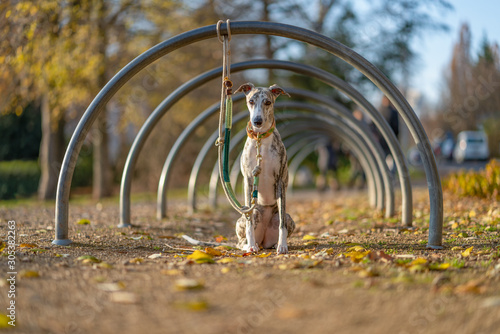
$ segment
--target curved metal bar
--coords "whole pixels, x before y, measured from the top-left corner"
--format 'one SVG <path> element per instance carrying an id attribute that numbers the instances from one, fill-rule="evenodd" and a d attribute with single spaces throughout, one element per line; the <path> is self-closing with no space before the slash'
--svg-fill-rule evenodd
<path id="1" fill-rule="evenodd" d="M 215 148 L 214 143 L 218 136 L 218 130 L 216 130 L 209 138 L 202 148 L 199 152 L 192 169 L 189 180 L 188 189 L 188 200 L 189 206 L 192 211 L 196 211 L 196 188 L 198 176 L 198 172 L 196 172 L 196 177 L 192 171 L 199 171 L 204 160 L 210 150 Z M 246 131 L 242 130 L 232 138 L 230 145 L 230 151 L 244 138 L 246 137 Z M 248 112 L 241 112 L 233 116 L 233 125 L 248 117 Z M 216 164 L 217 167 L 217 161 Z"/>
<path id="2" fill-rule="evenodd" d="M 382 72 L 353 50 L 340 43 L 318 33 L 294 26 L 269 22 L 232 22 L 231 27 L 231 35 L 244 34 L 256 34 L 273 35 L 295 39 L 323 49 L 342 59 L 356 68 L 378 87 L 386 95 L 396 108 L 409 129 L 419 149 L 422 158 L 428 185 L 431 211 L 430 220 L 428 247 L 433 248 L 442 248 L 443 202 L 441 185 L 436 163 L 430 144 L 422 125 L 409 104 L 398 90 Z M 55 219 L 56 231 L 56 238 L 52 243 L 62 245 L 66 245 L 71 242 L 68 238 L 68 212 L 69 196 L 72 176 L 83 141 L 93 123 L 109 99 L 131 78 L 142 69 L 157 59 L 177 49 L 202 40 L 215 37 L 217 33 L 215 24 L 184 33 L 169 39 L 157 45 L 143 53 L 127 65 L 105 85 L 87 109 L 76 128 L 70 141 L 62 165 L 57 190 Z M 227 26 L 223 24 L 221 28 L 223 32 L 227 30 Z"/>
<path id="3" fill-rule="evenodd" d="M 291 118 L 313 119 L 325 122 L 330 126 L 334 128 L 339 132 L 344 134 L 344 140 L 349 142 L 354 141 L 357 148 L 359 147 L 358 159 L 359 161 L 361 156 L 369 162 L 363 166 L 365 171 L 370 171 L 373 175 L 373 179 L 377 180 L 376 185 L 380 191 L 378 192 L 379 196 L 383 196 L 383 192 L 381 190 L 383 186 L 382 178 L 380 175 L 380 170 L 376 166 L 375 158 L 362 137 L 358 134 L 348 127 L 340 127 L 333 122 L 340 120 L 333 117 L 329 114 L 325 115 L 326 117 L 330 117 L 331 119 L 323 117 L 324 118 L 315 117 L 316 115 L 293 113 L 285 113 L 274 116 L 279 120 Z M 196 184 L 201 164 L 207 154 L 207 150 L 201 150 L 196 160 L 201 162 L 193 167 L 190 178 L 190 184 L 188 190 L 189 198 L 194 198 L 194 194 L 196 190 Z M 212 203 L 216 202 L 216 192 L 218 173 L 217 165 L 215 165 L 212 172 L 210 187 L 210 197 Z M 238 138 L 246 136 L 246 132 L 243 130 L 237 134 Z M 287 105 L 287 102 L 276 103 L 277 108 Z M 234 138 L 232 141 L 232 148 L 240 143 Z M 196 203 L 190 200 L 191 208 L 195 209 Z M 383 201 L 380 201 L 380 205 L 379 209 L 383 209 Z M 370 169 L 374 166 L 375 170 Z"/>
<path id="4" fill-rule="evenodd" d="M 385 215 L 388 218 L 394 215 L 394 192 L 392 176 L 388 169 L 382 149 L 379 143 L 377 142 L 369 128 L 363 123 L 355 118 L 349 110 L 339 103 L 313 92 L 307 92 L 302 90 L 292 89 L 287 89 L 289 93 L 302 98 L 308 98 L 321 103 L 331 108 L 326 110 L 321 107 L 313 106 L 310 104 L 300 103 L 288 104 L 287 107 L 305 110 L 312 112 L 321 113 L 325 115 L 331 115 L 332 111 L 341 117 L 343 122 L 358 133 L 366 142 L 373 153 L 377 164 L 383 179 L 383 185 L 385 196 L 385 206 L 386 210 Z"/>

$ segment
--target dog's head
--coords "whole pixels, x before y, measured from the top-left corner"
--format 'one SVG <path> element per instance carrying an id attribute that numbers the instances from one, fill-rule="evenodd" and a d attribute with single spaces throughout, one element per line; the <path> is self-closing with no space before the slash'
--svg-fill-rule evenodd
<path id="1" fill-rule="evenodd" d="M 290 95 L 277 85 L 273 85 L 268 88 L 260 87 L 256 87 L 251 83 L 247 83 L 240 86 L 235 92 L 243 92 L 246 96 L 247 106 L 250 113 L 250 119 L 254 132 L 259 133 L 265 132 L 271 127 L 274 120 L 274 102 L 278 96 L 283 94 L 290 97 Z"/>

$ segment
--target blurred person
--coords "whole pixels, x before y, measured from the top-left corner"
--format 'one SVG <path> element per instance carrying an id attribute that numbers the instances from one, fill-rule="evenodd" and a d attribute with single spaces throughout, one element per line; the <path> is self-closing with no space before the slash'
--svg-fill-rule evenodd
<path id="1" fill-rule="evenodd" d="M 321 192 L 326 191 L 329 186 L 331 189 L 340 190 L 340 184 L 338 174 L 338 159 L 339 151 L 338 147 L 334 147 L 334 143 L 330 141 L 325 141 L 320 143 L 317 147 L 318 159 L 317 165 L 320 173 L 317 180 L 317 189 Z"/>

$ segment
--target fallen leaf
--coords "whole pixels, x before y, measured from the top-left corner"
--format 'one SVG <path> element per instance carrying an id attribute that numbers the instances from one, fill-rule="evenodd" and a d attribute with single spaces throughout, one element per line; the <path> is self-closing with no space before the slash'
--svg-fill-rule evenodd
<path id="1" fill-rule="evenodd" d="M 306 246 L 313 246 L 318 245 L 320 244 L 316 241 L 309 241 L 304 244 Z"/>
<path id="2" fill-rule="evenodd" d="M 128 263 L 135 264 L 139 264 L 143 262 L 145 260 L 142 258 L 136 258 L 129 260 Z"/>
<path id="3" fill-rule="evenodd" d="M 87 219 L 79 219 L 81 220 L 77 221 L 77 224 L 82 225 L 88 225 L 92 223 Z"/>
<path id="4" fill-rule="evenodd" d="M 40 277 L 40 275 L 38 271 L 30 270 L 23 270 L 19 272 L 19 277 L 22 278 L 36 278 Z"/>
<path id="5" fill-rule="evenodd" d="M 222 254 L 222 252 L 213 248 L 209 247 L 206 247 L 205 249 L 205 253 L 206 253 L 212 256 L 221 256 Z"/>
<path id="6" fill-rule="evenodd" d="M 8 328 L 12 327 L 9 323 L 11 320 L 6 314 L 0 313 L 0 328 Z"/>
<path id="7" fill-rule="evenodd" d="M 150 255 L 147 257 L 150 259 L 155 259 L 160 258 L 162 257 L 162 253 L 158 253 Z"/>
<path id="8" fill-rule="evenodd" d="M 445 270 L 447 269 L 452 265 L 449 263 L 444 262 L 446 263 L 435 264 L 431 264 L 429 265 L 429 269 L 434 270 Z"/>
<path id="9" fill-rule="evenodd" d="M 256 255 L 254 256 L 258 258 L 262 258 L 269 257 L 272 253 L 270 252 L 268 253 L 263 253 Z"/>
<path id="10" fill-rule="evenodd" d="M 316 240 L 317 238 L 317 237 L 310 235 L 305 235 L 303 238 L 303 240 Z"/>
<path id="11" fill-rule="evenodd" d="M 61 257 L 65 258 L 70 256 L 70 254 L 57 254 L 59 253 L 55 254 L 55 257 Z"/>
<path id="12" fill-rule="evenodd" d="M 230 268 L 228 267 L 224 267 L 221 269 L 221 273 L 224 274 L 228 273 L 230 270 Z"/>
<path id="13" fill-rule="evenodd" d="M 29 243 L 21 243 L 19 246 L 19 248 L 34 248 L 39 247 L 35 244 Z"/>
<path id="14" fill-rule="evenodd" d="M 219 235 L 215 236 L 215 238 L 216 242 L 220 243 L 224 241 L 225 241 L 229 240 L 225 237 L 221 235 Z"/>
<path id="15" fill-rule="evenodd" d="M 355 251 L 358 252 L 363 252 L 367 250 L 363 247 L 359 245 L 357 245 L 352 247 L 351 247 L 346 250 L 349 252 Z"/>
<path id="16" fill-rule="evenodd" d="M 365 250 L 367 251 L 353 251 L 345 253 L 343 253 L 346 257 L 350 257 L 351 261 L 357 263 L 361 261 L 364 258 L 372 252 L 369 250 Z"/>
<path id="17" fill-rule="evenodd" d="M 464 231 L 462 233 L 461 231 L 458 235 L 458 237 L 465 238 L 469 237 L 468 236 L 468 233 Z"/>
<path id="18" fill-rule="evenodd" d="M 175 285 L 176 289 L 181 291 L 190 290 L 197 290 L 205 288 L 203 282 L 195 279 L 185 278 L 181 278 L 183 279 L 178 279 L 175 283 Z"/>
<path id="19" fill-rule="evenodd" d="M 459 285 L 455 288 L 455 292 L 464 294 L 467 293 L 479 294 L 484 292 L 486 289 L 483 285 L 482 286 L 483 282 L 481 279 L 476 279 L 478 280 L 473 280 L 461 285 Z"/>
<path id="20" fill-rule="evenodd" d="M 225 264 L 228 263 L 235 262 L 236 260 L 234 258 L 226 257 L 221 259 L 220 259 L 216 262 L 219 263 Z"/>
<path id="21" fill-rule="evenodd" d="M 469 217 L 472 218 L 476 217 L 476 213 L 475 210 L 471 210 L 469 213 Z"/>
<path id="22" fill-rule="evenodd" d="M 199 311 L 206 311 L 209 307 L 208 303 L 204 300 L 196 300 L 192 301 L 177 301 L 172 304 L 175 308 L 198 312 Z"/>
<path id="23" fill-rule="evenodd" d="M 455 246 L 450 250 L 454 251 L 463 250 L 464 248 L 460 246 Z"/>
<path id="24" fill-rule="evenodd" d="M 111 269 L 114 267 L 110 264 L 105 262 L 100 262 L 102 263 L 94 264 L 94 268 L 105 269 Z"/>
<path id="25" fill-rule="evenodd" d="M 84 255 L 77 258 L 77 261 L 82 261 L 82 263 L 98 263 L 102 261 L 93 256 L 89 255 Z"/>
<path id="26" fill-rule="evenodd" d="M 464 257 L 468 257 L 470 256 L 472 251 L 474 247 L 475 246 L 471 246 L 461 253 L 462 256 Z"/>
<path id="27" fill-rule="evenodd" d="M 192 254 L 188 255 L 187 258 L 195 261 L 195 262 L 200 264 L 205 263 L 214 263 L 214 261 L 211 255 L 204 252 L 203 251 L 195 250 Z"/>
<path id="28" fill-rule="evenodd" d="M 110 298 L 112 302 L 124 304 L 134 304 L 137 302 L 137 298 L 135 294 L 131 292 L 121 291 L 117 291 L 119 292 L 114 292 L 110 294 Z"/>
<path id="29" fill-rule="evenodd" d="M 412 261 L 408 264 L 409 266 L 416 265 L 422 265 L 427 263 L 428 261 L 424 258 L 418 258 Z"/>
<path id="30" fill-rule="evenodd" d="M 0 252 L 2 252 L 5 248 L 7 245 L 8 244 L 2 241 L 0 241 Z M 2 315 L 1 313 L 0 316 Z"/>

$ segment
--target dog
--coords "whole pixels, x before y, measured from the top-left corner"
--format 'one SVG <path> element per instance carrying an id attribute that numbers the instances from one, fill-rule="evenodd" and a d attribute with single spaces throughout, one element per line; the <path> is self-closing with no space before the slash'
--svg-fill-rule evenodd
<path id="1" fill-rule="evenodd" d="M 238 248 L 248 252 L 257 252 L 260 248 L 271 248 L 276 247 L 277 254 L 284 254 L 288 253 L 287 237 L 291 235 L 295 228 L 295 224 L 290 215 L 286 213 L 286 191 L 288 183 L 288 171 L 286 150 L 279 133 L 275 128 L 274 103 L 277 97 L 281 95 L 291 96 L 277 85 L 273 85 L 268 88 L 256 87 L 249 82 L 240 86 L 235 92 L 243 92 L 246 96 L 247 107 L 250 113 L 250 120 L 247 127 L 248 136 L 241 157 L 241 171 L 244 181 L 245 204 L 250 207 L 252 198 L 253 176 L 253 171 L 257 163 L 256 137 L 260 135 L 261 141 L 260 153 L 262 157 L 260 168 L 257 205 L 251 214 L 248 220 L 245 215 L 238 219 L 236 226 L 236 233 L 238 237 Z"/>

